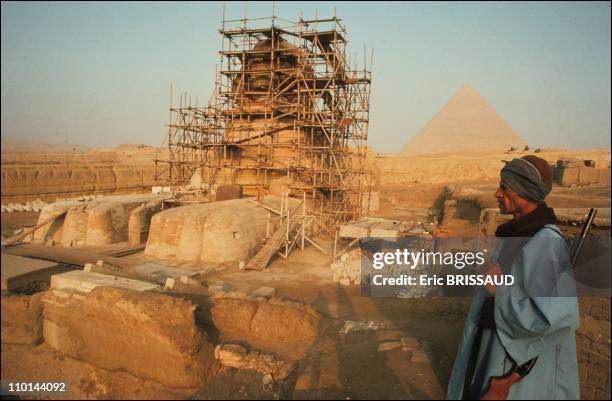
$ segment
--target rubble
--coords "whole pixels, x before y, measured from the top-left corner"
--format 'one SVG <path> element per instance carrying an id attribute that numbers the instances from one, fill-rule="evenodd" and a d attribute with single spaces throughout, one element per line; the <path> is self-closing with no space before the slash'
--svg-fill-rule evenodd
<path id="1" fill-rule="evenodd" d="M 242 346 L 235 344 L 221 344 L 216 346 L 214 352 L 215 358 L 223 366 L 241 369 L 248 369 L 256 371 L 264 376 L 264 382 L 284 380 L 291 373 L 295 366 L 293 363 L 279 360 L 272 354 L 255 351 L 248 351 Z"/>
<path id="2" fill-rule="evenodd" d="M 362 253 L 361 249 L 358 248 L 341 255 L 340 258 L 331 264 L 332 276 L 333 281 L 345 285 L 355 284 L 357 285 L 361 284 L 361 273 Z"/>
<path id="3" fill-rule="evenodd" d="M 261 287 L 250 293 L 250 297 L 254 298 L 258 298 L 269 299 L 275 296 L 276 294 L 276 289 L 272 287 Z"/>
<path id="4" fill-rule="evenodd" d="M 381 322 L 371 321 L 360 322 L 347 320 L 344 324 L 339 333 L 345 335 L 351 332 L 361 331 L 378 330 L 389 328 L 387 323 Z"/>
<path id="5" fill-rule="evenodd" d="M 6 205 L 1 205 L 1 213 L 24 212 L 39 212 L 48 204 L 38 199 L 34 201 L 29 201 L 25 203 L 10 203 Z"/>
<path id="6" fill-rule="evenodd" d="M 380 352 L 384 352 L 400 348 L 402 347 L 401 343 L 398 341 L 384 341 L 386 342 L 381 342 L 378 347 L 378 351 Z"/>

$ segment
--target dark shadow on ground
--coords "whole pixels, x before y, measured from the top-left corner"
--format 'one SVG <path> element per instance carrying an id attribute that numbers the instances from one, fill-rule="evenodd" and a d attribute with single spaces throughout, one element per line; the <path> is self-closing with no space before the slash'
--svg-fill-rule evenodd
<path id="1" fill-rule="evenodd" d="M 465 318 L 471 299 L 467 298 L 459 298 L 432 297 L 417 299 L 379 298 L 372 298 L 379 313 L 408 336 L 417 338 L 423 349 L 427 354 L 434 374 L 441 388 L 446 390 L 452 367 L 462 332 Z"/>
<path id="2" fill-rule="evenodd" d="M 338 315 L 343 319 L 326 319 L 325 326 L 321 328 L 318 338 L 309 350 L 303 368 L 310 371 L 309 383 L 311 388 L 307 391 L 297 390 L 291 396 L 295 399 L 354 399 L 427 399 L 427 395 L 417 389 L 402 383 L 393 370 L 389 368 L 386 354 L 377 350 L 378 343 L 375 332 L 371 331 L 353 332 L 345 335 L 339 333 L 345 319 L 360 321 L 364 318 L 354 309 L 345 289 L 339 285 L 336 288 L 336 300 L 338 308 Z M 322 388 L 322 376 L 334 371 L 331 367 L 326 365 L 330 360 L 328 353 L 335 351 L 337 355 L 339 388 Z M 326 316 L 331 316 L 330 300 L 320 291 L 317 298 L 313 303 L 314 307 Z"/>

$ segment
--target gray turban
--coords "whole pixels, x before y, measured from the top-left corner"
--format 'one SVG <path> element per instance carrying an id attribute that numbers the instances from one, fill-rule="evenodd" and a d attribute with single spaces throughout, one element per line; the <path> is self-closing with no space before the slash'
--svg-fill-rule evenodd
<path id="1" fill-rule="evenodd" d="M 550 192 L 552 188 L 552 174 L 547 169 L 552 169 L 547 164 L 543 164 L 536 160 L 532 163 L 524 158 L 520 159 L 514 159 L 507 163 L 501 171 L 501 181 L 512 189 L 520 196 L 525 199 L 538 204 L 543 203 L 545 198 Z"/>

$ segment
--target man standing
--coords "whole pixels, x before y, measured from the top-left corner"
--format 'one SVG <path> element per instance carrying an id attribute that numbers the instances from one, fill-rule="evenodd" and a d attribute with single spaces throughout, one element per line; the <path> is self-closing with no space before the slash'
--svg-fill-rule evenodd
<path id="1" fill-rule="evenodd" d="M 476 293 L 468 315 L 447 391 L 447 399 L 489 399 L 491 379 L 504 377 L 510 387 L 507 399 L 580 399 L 575 339 L 575 332 L 578 326 L 578 307 L 567 247 L 563 236 L 555 225 L 556 218 L 553 210 L 546 205 L 545 198 L 552 190 L 552 169 L 544 159 L 531 155 L 509 161 L 501 171 L 500 185 L 495 194 L 502 214 L 513 214 L 513 220 L 499 226 L 495 235 L 502 238 L 486 274 L 512 274 L 515 278 L 515 286 L 508 287 L 487 286 Z"/>

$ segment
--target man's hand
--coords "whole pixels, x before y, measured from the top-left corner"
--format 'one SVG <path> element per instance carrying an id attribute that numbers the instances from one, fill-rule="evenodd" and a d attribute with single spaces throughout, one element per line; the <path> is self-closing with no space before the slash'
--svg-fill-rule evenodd
<path id="1" fill-rule="evenodd" d="M 501 276 L 502 274 L 501 266 L 497 263 L 489 263 L 485 269 L 484 275 L 488 275 L 493 278 Z M 490 295 L 494 295 L 496 288 L 497 287 L 493 284 L 488 284 L 484 286 L 486 290 Z"/>

